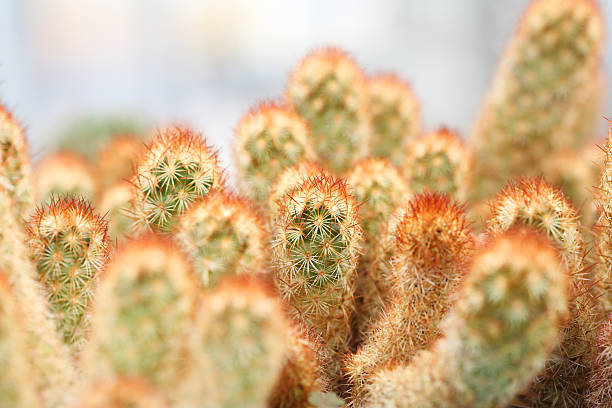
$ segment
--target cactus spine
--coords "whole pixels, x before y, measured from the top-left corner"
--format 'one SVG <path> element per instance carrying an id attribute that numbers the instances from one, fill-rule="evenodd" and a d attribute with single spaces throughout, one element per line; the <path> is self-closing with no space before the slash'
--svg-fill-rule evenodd
<path id="1" fill-rule="evenodd" d="M 261 220 L 243 199 L 222 191 L 210 193 L 206 199 L 194 203 L 179 221 L 174 235 L 175 239 L 192 261 L 195 272 L 205 287 L 214 287 L 223 277 L 255 271 L 267 262 L 267 251 L 266 247 L 268 239 Z"/>
<path id="2" fill-rule="evenodd" d="M 91 201 L 95 198 L 96 185 L 93 168 L 84 158 L 73 152 L 69 151 L 60 151 L 46 157 L 35 167 L 36 201 L 41 204 L 48 202 L 54 196 L 64 195 L 77 196 Z"/>
<path id="3" fill-rule="evenodd" d="M 234 144 L 234 154 L 238 172 L 237 176 L 242 191 L 250 198 L 261 202 L 267 198 L 271 184 L 275 181 L 278 175 L 286 168 L 296 164 L 299 160 L 316 160 L 316 155 L 309 127 L 306 122 L 290 109 L 268 102 L 259 105 L 241 120 L 236 131 L 236 136 Z"/>
<path id="4" fill-rule="evenodd" d="M 495 407 L 506 406 L 515 394 L 524 387 L 543 366 L 549 353 L 557 342 L 561 323 L 567 314 L 568 286 L 567 272 L 556 251 L 546 239 L 530 231 L 513 231 L 497 237 L 480 249 L 475 257 L 453 310 L 444 321 L 443 337 L 435 343 L 431 349 L 420 351 L 409 365 L 386 368 L 374 374 L 370 387 L 368 407 Z"/>
<path id="5" fill-rule="evenodd" d="M 67 344 L 79 350 L 84 340 L 84 334 L 88 325 L 88 315 L 96 281 L 109 256 L 110 248 L 107 232 L 107 222 L 101 217 L 95 214 L 90 204 L 81 199 L 66 197 L 57 199 L 52 198 L 50 202 L 39 208 L 26 223 L 27 238 L 32 258 L 35 263 L 39 278 L 46 290 L 50 308 L 57 320 L 60 333 Z"/>
<path id="6" fill-rule="evenodd" d="M 310 125 L 316 149 L 320 159 L 329 164 L 332 170 L 341 172 L 349 168 L 355 160 L 368 154 L 370 140 L 367 87 L 364 75 L 355 62 L 345 52 L 332 48 L 328 48 L 313 52 L 306 56 L 290 77 L 286 92 L 287 101 Z"/>
<path id="7" fill-rule="evenodd" d="M 221 170 L 218 165 L 217 154 L 205 142 L 201 136 L 186 128 L 173 127 L 160 130 L 149 145 L 137 164 L 132 182 L 133 186 L 132 216 L 134 220 L 134 227 L 136 231 L 151 230 L 167 234 L 175 225 L 177 216 L 181 216 L 196 199 L 207 196 L 209 192 L 222 187 L 224 183 Z"/>
<path id="8" fill-rule="evenodd" d="M 354 308 L 354 289 L 357 276 L 356 269 L 362 236 L 362 232 L 358 222 L 357 204 L 343 181 L 333 176 L 323 174 L 308 179 L 284 197 L 280 203 L 273 222 L 273 249 L 274 279 L 284 299 L 289 303 L 291 316 L 308 329 L 321 336 L 331 359 L 328 368 L 331 377 L 337 381 L 340 374 L 340 355 L 347 352 L 350 338 L 350 321 Z"/>
<path id="9" fill-rule="evenodd" d="M 601 165 L 601 174 L 599 187 L 596 191 L 595 198 L 600 215 L 596 226 L 598 230 L 597 249 L 600 261 L 596 268 L 598 281 L 600 281 L 601 296 L 600 297 L 606 312 L 612 312 L 612 129 L 608 136 L 606 144 L 603 150 L 603 162 Z"/>
<path id="10" fill-rule="evenodd" d="M 140 378 L 119 377 L 107 381 L 95 383 L 82 392 L 77 407 L 82 408 L 169 408 L 169 406 L 159 392 Z"/>
<path id="11" fill-rule="evenodd" d="M 326 171 L 323 167 L 313 162 L 305 160 L 303 160 L 294 165 L 284 170 L 278 177 L 276 181 L 271 187 L 267 202 L 267 206 L 270 213 L 273 214 L 278 211 L 278 206 L 282 200 L 305 180 L 311 177 L 325 173 Z"/>
<path id="12" fill-rule="evenodd" d="M 376 76 L 367 80 L 367 87 L 369 95 L 369 106 L 372 128 L 372 155 L 381 158 L 388 158 L 394 165 L 399 166 L 403 163 L 405 148 L 416 139 L 421 127 L 420 108 L 419 103 L 410 86 L 395 75 L 389 74 Z"/>
<path id="13" fill-rule="evenodd" d="M 608 408 L 612 406 L 612 314 L 610 314 L 605 321 L 600 330 L 596 343 L 596 356 L 593 364 L 594 368 L 591 374 L 590 383 L 590 388 L 587 400 L 587 405 L 591 408 Z"/>

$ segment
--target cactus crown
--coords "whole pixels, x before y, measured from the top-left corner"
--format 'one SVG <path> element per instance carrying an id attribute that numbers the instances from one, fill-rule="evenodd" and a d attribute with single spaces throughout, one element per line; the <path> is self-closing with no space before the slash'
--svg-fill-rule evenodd
<path id="1" fill-rule="evenodd" d="M 200 136 L 186 128 L 173 127 L 160 130 L 149 145 L 137 164 L 132 182 L 134 186 L 133 192 L 132 213 L 135 230 L 153 230 L 158 232 L 167 233 L 173 228 L 176 222 L 176 217 L 184 213 L 195 199 L 206 196 L 212 190 L 222 187 L 224 183 L 222 172 L 218 165 L 217 155 Z"/>
<path id="2" fill-rule="evenodd" d="M 316 155 L 308 124 L 294 112 L 289 109 L 271 102 L 264 102 L 245 116 L 238 125 L 234 147 L 234 152 L 238 171 L 238 175 L 243 191 L 251 198 L 261 201 L 267 198 L 270 186 L 284 169 L 293 165 L 302 159 L 315 160 Z"/>
<path id="3" fill-rule="evenodd" d="M 93 170 L 89 164 L 84 158 L 73 152 L 69 151 L 59 151 L 44 158 L 36 167 L 35 172 L 36 198 L 38 203 L 44 203 L 50 200 L 52 196 L 70 195 L 71 196 L 79 196 L 91 201 L 95 195 L 95 187 L 96 183 Z"/>
<path id="4" fill-rule="evenodd" d="M 164 399 L 157 390 L 148 385 L 146 381 L 136 377 L 118 377 L 108 381 L 98 382 L 89 386 L 82 394 L 79 400 L 79 407 L 84 408 L 169 408 Z"/>
<path id="5" fill-rule="evenodd" d="M 369 96 L 369 107 L 371 118 L 373 139 L 372 144 L 372 154 L 377 157 L 388 157 L 394 165 L 400 166 L 404 158 L 404 149 L 399 147 L 405 147 L 415 139 L 420 130 L 420 106 L 409 84 L 392 74 L 374 76 L 368 79 L 367 84 Z"/>
<path id="6" fill-rule="evenodd" d="M 332 48 L 327 48 L 313 52 L 306 56 L 290 77 L 286 92 L 288 103 L 309 123 L 318 154 L 324 160 L 330 163 L 331 168 L 337 171 L 346 170 L 353 160 L 364 155 L 369 147 L 369 127 L 367 89 L 364 76 L 360 68 L 345 52 Z"/>
<path id="7" fill-rule="evenodd" d="M 222 191 L 210 193 L 206 199 L 195 203 L 179 220 L 174 237 L 191 259 L 196 272 L 205 287 L 214 287 L 222 277 L 234 274 L 249 272 L 261 267 L 266 261 L 266 254 L 267 236 L 262 222 L 258 216 L 243 199 Z"/>
<path id="8" fill-rule="evenodd" d="M 101 217 L 95 214 L 91 205 L 82 199 L 68 197 L 52 198 L 49 202 L 38 209 L 27 222 L 26 227 L 31 254 L 36 264 L 39 279 L 45 287 L 51 309 L 58 321 L 58 327 L 66 343 L 80 347 L 87 324 L 87 316 L 97 278 L 107 261 L 110 251 L 107 222 Z"/>
<path id="9" fill-rule="evenodd" d="M 411 189 L 416 193 L 422 192 L 426 189 L 450 194 L 458 200 L 464 200 L 470 187 L 472 172 L 472 156 L 456 134 L 444 128 L 438 131 L 426 134 L 419 139 L 409 144 L 403 166 L 403 170 Z"/>
<path id="10" fill-rule="evenodd" d="M 297 164 L 286 169 L 278 176 L 276 181 L 271 187 L 267 202 L 269 211 L 273 213 L 278 212 L 278 205 L 284 198 L 304 181 L 309 178 L 326 172 L 326 170 L 321 166 L 311 161 L 305 160 L 301 160 Z"/>

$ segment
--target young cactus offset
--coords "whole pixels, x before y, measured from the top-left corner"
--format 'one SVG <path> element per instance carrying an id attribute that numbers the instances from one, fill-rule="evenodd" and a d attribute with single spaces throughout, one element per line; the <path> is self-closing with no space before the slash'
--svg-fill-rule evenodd
<path id="1" fill-rule="evenodd" d="M 196 366 L 190 379 L 198 390 L 193 394 L 195 407 L 225 408 L 240 407 L 265 407 L 267 399 L 278 378 L 284 363 L 287 344 L 287 322 L 279 299 L 268 282 L 260 277 L 243 275 L 226 279 L 206 295 L 197 313 L 195 327 L 194 343 L 191 350 Z"/>
<path id="2" fill-rule="evenodd" d="M 193 324 L 192 320 L 200 287 L 185 256 L 163 239 L 152 234 L 147 234 L 129 243 L 109 262 L 96 292 L 91 322 L 91 334 L 82 355 L 83 372 L 88 382 L 106 381 L 118 376 L 140 376 L 162 392 L 165 397 L 174 398 L 177 386 L 182 380 L 182 373 L 185 368 L 184 356 L 187 349 L 187 338 Z"/>
<path id="3" fill-rule="evenodd" d="M 460 201 L 465 201 L 472 182 L 473 160 L 470 152 L 460 139 L 457 134 L 442 127 L 439 131 L 426 134 L 417 140 L 408 145 L 402 169 L 412 191 L 416 193 L 420 193 L 427 189 L 449 194 L 454 198 Z"/>
<path id="4" fill-rule="evenodd" d="M 145 150 L 145 145 L 141 138 L 129 135 L 117 135 L 104 146 L 100 150 L 97 154 L 96 167 L 97 185 L 98 195 L 102 194 L 108 188 L 124 180 L 128 180 L 132 175 L 133 167 Z"/>
<path id="5" fill-rule="evenodd" d="M 262 222 L 258 216 L 245 200 L 223 191 L 212 192 L 206 199 L 193 204 L 187 212 L 180 218 L 174 234 L 175 239 L 191 260 L 196 274 L 205 287 L 214 287 L 222 277 L 251 272 L 265 265 L 268 259 L 267 252 L 268 238 Z"/>
<path id="6" fill-rule="evenodd" d="M 32 208 L 34 200 L 33 199 L 31 175 L 31 166 L 28 154 L 28 149 L 23 128 L 6 108 L 0 104 L 0 187 L 7 190 L 15 203 L 14 205 L 15 215 L 20 222 L 27 216 Z"/>
<path id="7" fill-rule="evenodd" d="M 509 232 L 495 238 L 478 251 L 457 297 L 456 303 L 443 324 L 443 336 L 432 347 L 417 354 L 409 365 L 389 367 L 375 373 L 368 388 L 368 407 L 386 407 L 461 408 L 466 407 L 483 408 L 507 406 L 516 393 L 526 386 L 543 366 L 551 350 L 557 343 L 562 322 L 567 317 L 568 285 L 567 272 L 555 249 L 544 237 L 528 230 Z"/>
<path id="8" fill-rule="evenodd" d="M 169 406 L 157 390 L 148 385 L 147 382 L 137 377 L 132 378 L 128 377 L 119 377 L 108 381 L 100 382 L 91 385 L 81 392 L 78 405 L 78 408 L 169 408 Z"/>
<path id="9" fill-rule="evenodd" d="M 599 67 L 604 34 L 601 14 L 592 0 L 534 0 L 524 15 L 502 59 L 471 139 L 474 146 L 477 159 L 477 185 L 474 191 L 475 199 L 487 199 L 512 176 L 542 176 L 541 164 L 552 154 L 562 149 L 580 147 L 592 134 L 592 124 L 596 122 L 597 109 L 592 108 L 593 95 L 599 93 Z M 591 123 L 591 129 L 577 130 L 581 123 Z"/>
<path id="10" fill-rule="evenodd" d="M 287 102 L 307 121 L 310 127 L 319 158 L 330 166 L 332 170 L 339 172 L 346 170 L 357 159 L 368 154 L 370 141 L 367 86 L 364 75 L 355 62 L 345 52 L 332 48 L 328 48 L 313 52 L 305 57 L 290 77 L 286 91 Z"/>
<path id="11" fill-rule="evenodd" d="M 36 199 L 39 204 L 43 204 L 49 201 L 52 197 L 62 195 L 80 197 L 91 201 L 95 198 L 96 184 L 93 170 L 89 163 L 82 157 L 75 153 L 70 151 L 61 151 L 47 156 L 36 166 L 35 172 Z"/>
<path id="12" fill-rule="evenodd" d="M 201 136 L 186 128 L 170 127 L 159 131 L 138 161 L 132 181 L 133 185 L 133 197 L 131 213 L 136 231 L 153 231 L 167 233 L 174 227 L 178 216 L 182 215 L 196 199 L 207 196 L 210 191 L 223 187 L 224 182 L 222 172 L 218 164 L 217 154 L 207 145 Z"/>
<path id="13" fill-rule="evenodd" d="M 376 76 L 367 80 L 367 85 L 369 96 L 369 109 L 371 117 L 372 135 L 372 155 L 381 158 L 388 158 L 394 165 L 399 166 L 403 163 L 405 148 L 416 139 L 421 127 L 420 108 L 419 103 L 410 86 L 395 75 L 389 74 Z"/>
<path id="14" fill-rule="evenodd" d="M 364 304 L 365 313 L 362 319 L 368 319 L 361 324 L 363 343 L 356 353 L 346 358 L 345 369 L 353 384 L 353 401 L 360 402 L 371 375 L 375 370 L 392 362 L 402 364 L 409 362 L 416 352 L 425 348 L 440 335 L 439 323 L 449 310 L 452 297 L 465 273 L 473 248 L 474 239 L 462 207 L 450 200 L 448 196 L 436 193 L 427 193 L 415 197 L 409 202 L 398 208 L 383 231 L 381 243 L 377 249 L 377 257 L 365 279 Z"/>
<path id="15" fill-rule="evenodd" d="M 305 121 L 290 109 L 271 103 L 262 103 L 244 117 L 238 126 L 234 143 L 234 152 L 238 173 L 238 178 L 241 189 L 249 198 L 259 201 L 264 201 L 268 196 L 271 184 L 275 182 L 280 173 L 285 169 L 296 164 L 299 160 L 316 160 L 316 154 L 309 127 Z"/>
<path id="16" fill-rule="evenodd" d="M 357 275 L 356 269 L 362 236 L 358 215 L 357 203 L 350 194 L 344 181 L 333 176 L 322 174 L 307 179 L 289 193 L 279 202 L 273 223 L 273 249 L 274 279 L 283 297 L 289 303 L 291 315 L 306 328 L 323 337 L 330 360 L 327 371 L 334 380 L 339 380 L 340 370 L 340 356 L 347 352 L 351 333 L 350 320 L 355 307 L 353 298 Z"/>
<path id="17" fill-rule="evenodd" d="M 607 408 L 612 407 L 612 314 L 610 314 L 605 321 L 600 330 L 596 343 L 596 356 L 593 365 L 594 367 L 591 374 L 590 383 L 590 388 L 587 400 L 587 405 L 591 408 Z"/>

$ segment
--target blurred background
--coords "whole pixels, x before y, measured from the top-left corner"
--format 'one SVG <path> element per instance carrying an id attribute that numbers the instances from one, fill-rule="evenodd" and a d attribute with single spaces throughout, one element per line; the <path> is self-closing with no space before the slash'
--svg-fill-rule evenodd
<path id="1" fill-rule="evenodd" d="M 316 46 L 335 45 L 348 50 L 369 74 L 392 70 L 410 82 L 421 102 L 425 130 L 445 125 L 458 130 L 464 135 L 469 131 L 491 79 L 496 62 L 529 0 L 386 0 L 301 0 L 0 0 L 0 97 L 26 126 L 34 157 L 38 158 L 51 149 L 68 124 L 80 117 L 119 116 L 146 126 L 175 122 L 190 124 L 205 134 L 210 142 L 220 149 L 223 164 L 228 167 L 231 159 L 230 144 L 234 128 L 242 115 L 259 100 L 281 97 L 288 73 L 307 52 Z M 604 64 L 608 79 L 612 77 L 612 43 L 607 41 Z M 612 25 L 612 0 L 599 0 L 608 25 Z M 605 102 L 611 100 L 609 83 Z"/>

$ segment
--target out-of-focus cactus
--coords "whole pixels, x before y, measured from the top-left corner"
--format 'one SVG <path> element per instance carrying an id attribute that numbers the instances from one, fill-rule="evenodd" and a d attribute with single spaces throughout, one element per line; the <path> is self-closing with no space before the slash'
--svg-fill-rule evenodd
<path id="1" fill-rule="evenodd" d="M 141 376 L 160 390 L 165 397 L 175 398 L 178 385 L 182 380 L 186 363 L 184 359 L 188 344 L 187 338 L 190 331 L 200 286 L 192 271 L 191 266 L 185 256 L 164 239 L 151 234 L 129 242 L 108 264 L 97 288 L 91 315 L 91 332 L 81 358 L 85 377 L 88 382 L 106 381 L 118 376 Z"/>
<path id="2" fill-rule="evenodd" d="M 268 259 L 267 246 L 268 242 L 267 235 L 262 222 L 258 216 L 246 201 L 237 196 L 221 191 L 211 193 L 204 199 L 193 204 L 185 214 L 179 219 L 174 235 L 175 239 L 191 260 L 196 274 L 205 287 L 213 287 L 225 276 L 252 272 L 263 268 Z"/>
<path id="3" fill-rule="evenodd" d="M 443 324 L 443 337 L 429 349 L 421 351 L 409 365 L 382 369 L 373 376 L 369 389 L 367 406 L 378 407 L 502 407 L 507 405 L 517 392 L 527 385 L 543 366 L 551 350 L 557 343 L 562 322 L 567 317 L 568 287 L 567 272 L 555 249 L 545 238 L 530 231 L 508 232 L 497 237 L 480 249 L 471 266 L 453 309 Z"/>
<path id="4" fill-rule="evenodd" d="M 581 147 L 586 140 L 592 136 L 592 126 L 596 121 L 597 109 L 592 109 L 594 95 L 598 94 L 599 68 L 603 37 L 603 24 L 600 12 L 591 0 L 534 0 L 522 19 L 502 59 L 472 137 L 477 159 L 477 184 L 474 190 L 474 199 L 487 199 L 512 176 L 542 176 L 542 163 L 552 154 L 565 148 Z M 589 130 L 585 123 L 592 125 Z"/>
<path id="5" fill-rule="evenodd" d="M 108 381 L 100 382 L 88 386 L 81 394 L 75 407 L 84 408 L 169 408 L 169 406 L 157 390 L 150 386 L 140 378 L 119 377 Z"/>
<path id="6" fill-rule="evenodd" d="M 598 233 L 596 246 L 600 261 L 596 268 L 597 273 L 596 278 L 600 282 L 599 287 L 601 291 L 600 299 L 607 313 L 612 312 L 612 130 L 603 149 L 603 159 L 600 165 L 601 169 L 600 179 L 598 187 L 595 191 L 595 200 L 600 214 L 596 225 L 596 229 Z"/>
<path id="7" fill-rule="evenodd" d="M 532 391 L 525 397 L 533 407 L 547 407 L 552 403 L 575 407 L 584 406 L 584 396 L 587 386 L 592 349 L 598 319 L 601 312 L 597 301 L 594 296 L 589 268 L 586 268 L 584 242 L 576 211 L 561 191 L 540 179 L 523 178 L 507 186 L 491 203 L 491 215 L 488 221 L 488 229 L 491 234 L 499 234 L 516 225 L 527 225 L 545 233 L 557 247 L 570 275 L 570 302 L 571 320 L 564 325 L 561 345 L 557 348 L 532 386 Z"/>
<path id="8" fill-rule="evenodd" d="M 145 144 L 141 139 L 131 135 L 117 135 L 101 148 L 97 155 L 96 164 L 96 178 L 98 189 L 98 195 L 103 194 L 106 189 L 124 180 L 128 180 L 132 175 L 134 167 L 140 156 L 145 150 Z"/>
<path id="9" fill-rule="evenodd" d="M 310 161 L 304 160 L 299 162 L 295 165 L 284 170 L 277 178 L 276 182 L 271 186 L 267 204 L 268 204 L 268 209 L 273 215 L 278 209 L 278 205 L 284 198 L 288 194 L 301 184 L 304 180 L 317 175 L 326 173 L 326 170 L 322 166 Z"/>
<path id="10" fill-rule="evenodd" d="M 401 365 L 409 362 L 416 352 L 425 348 L 440 335 L 439 323 L 449 310 L 451 299 L 465 273 L 467 264 L 472 254 L 474 240 L 462 207 L 451 201 L 447 195 L 427 193 L 418 195 L 395 212 L 384 232 L 375 263 L 367 276 L 367 290 L 364 294 L 364 304 L 370 324 L 362 334 L 364 341 L 358 351 L 347 358 L 345 367 L 353 385 L 353 401 L 362 400 L 364 388 L 374 370 L 393 362 Z"/>
<path id="11" fill-rule="evenodd" d="M 186 128 L 173 127 L 160 130 L 149 145 L 137 164 L 132 182 L 134 187 L 133 192 L 132 213 L 135 231 L 150 230 L 167 233 L 175 226 L 177 216 L 181 216 L 196 199 L 207 196 L 210 191 L 220 188 L 224 185 L 223 175 L 218 163 L 217 154 L 205 141 L 201 136 Z"/>
<path id="12" fill-rule="evenodd" d="M 322 161 L 329 164 L 332 170 L 341 172 L 349 168 L 355 160 L 369 153 L 370 134 L 367 87 L 364 74 L 354 61 L 343 51 L 331 47 L 315 51 L 305 57 L 291 75 L 286 91 L 287 102 L 309 123 L 317 153 Z"/>
<path id="13" fill-rule="evenodd" d="M 78 351 L 84 340 L 84 334 L 88 326 L 88 315 L 97 279 L 108 259 L 110 250 L 106 220 L 94 213 L 90 204 L 83 200 L 69 197 L 56 199 L 52 198 L 50 202 L 42 206 L 31 216 L 26 225 L 27 237 L 31 256 L 35 263 L 39 278 L 46 290 L 51 311 L 57 319 L 58 328 L 65 342 Z"/>
<path id="14" fill-rule="evenodd" d="M 108 221 L 108 234 L 111 241 L 118 244 L 123 243 L 130 235 L 133 221 L 129 213 L 131 207 L 132 193 L 132 187 L 130 183 L 126 181 L 121 181 L 116 184 L 105 189 L 98 198 L 96 205 L 97 210 L 102 214 L 105 214 L 105 217 Z"/>
<path id="15" fill-rule="evenodd" d="M 24 343 L 26 336 L 22 324 L 23 320 L 12 289 L 5 274 L 0 271 L 0 408 L 37 408 L 42 406 L 31 377 L 32 371 L 30 364 L 29 355 Z"/>
<path id="16" fill-rule="evenodd" d="M 610 314 L 602 326 L 596 341 L 596 356 L 593 365 L 594 367 L 591 374 L 590 383 L 590 388 L 587 400 L 587 403 L 590 408 L 608 408 L 612 406 L 612 314 Z"/>
<path id="17" fill-rule="evenodd" d="M 268 282 L 259 277 L 243 275 L 225 279 L 212 291 L 207 294 L 197 312 L 194 334 L 194 344 L 190 347 L 196 367 L 190 380 L 199 390 L 193 393 L 195 407 L 227 408 L 236 407 L 264 407 L 269 394 L 276 382 L 283 366 L 287 344 L 287 322 L 279 299 Z"/>
<path id="18" fill-rule="evenodd" d="M 444 128 L 435 132 L 429 133 L 408 145 L 402 169 L 412 191 L 419 194 L 426 189 L 450 194 L 454 198 L 461 201 L 465 201 L 472 183 L 473 159 L 471 154 L 459 138 L 457 134 Z"/>
<path id="19" fill-rule="evenodd" d="M 419 103 L 409 84 L 392 74 L 369 77 L 367 83 L 369 98 L 369 110 L 371 118 L 372 134 L 372 153 L 375 157 L 388 158 L 395 166 L 401 166 L 404 160 L 405 150 L 408 145 L 416 139 L 421 127 L 420 108 Z"/>
<path id="20" fill-rule="evenodd" d="M 354 309 L 354 291 L 357 275 L 356 269 L 362 237 L 362 232 L 359 223 L 357 204 L 343 180 L 329 175 L 320 175 L 309 178 L 279 201 L 273 224 L 273 249 L 274 279 L 283 297 L 289 304 L 292 317 L 323 338 L 329 355 L 328 371 L 334 381 L 338 381 L 340 373 L 340 356 L 347 352 L 351 334 L 350 320 Z"/>
<path id="21" fill-rule="evenodd" d="M 306 122 L 294 112 L 289 109 L 276 104 L 267 102 L 259 105 L 242 119 L 238 126 L 234 143 L 234 154 L 238 172 L 238 180 L 242 191 L 250 198 L 262 202 L 267 198 L 271 186 L 283 170 L 294 165 L 301 160 L 316 160 L 316 154 L 309 128 Z"/>
<path id="22" fill-rule="evenodd" d="M 93 169 L 90 165 L 84 158 L 73 152 L 69 151 L 61 151 L 47 156 L 35 167 L 35 179 L 36 201 L 41 204 L 46 202 L 53 196 L 65 195 L 76 196 L 92 201 L 95 197 L 96 183 Z"/>
<path id="23" fill-rule="evenodd" d="M 0 104 L 0 188 L 6 189 L 14 201 L 14 206 L 15 214 L 20 223 L 27 216 L 31 210 L 34 202 L 32 189 L 31 170 L 31 166 L 28 154 L 28 147 L 23 128 L 6 108 Z"/>

